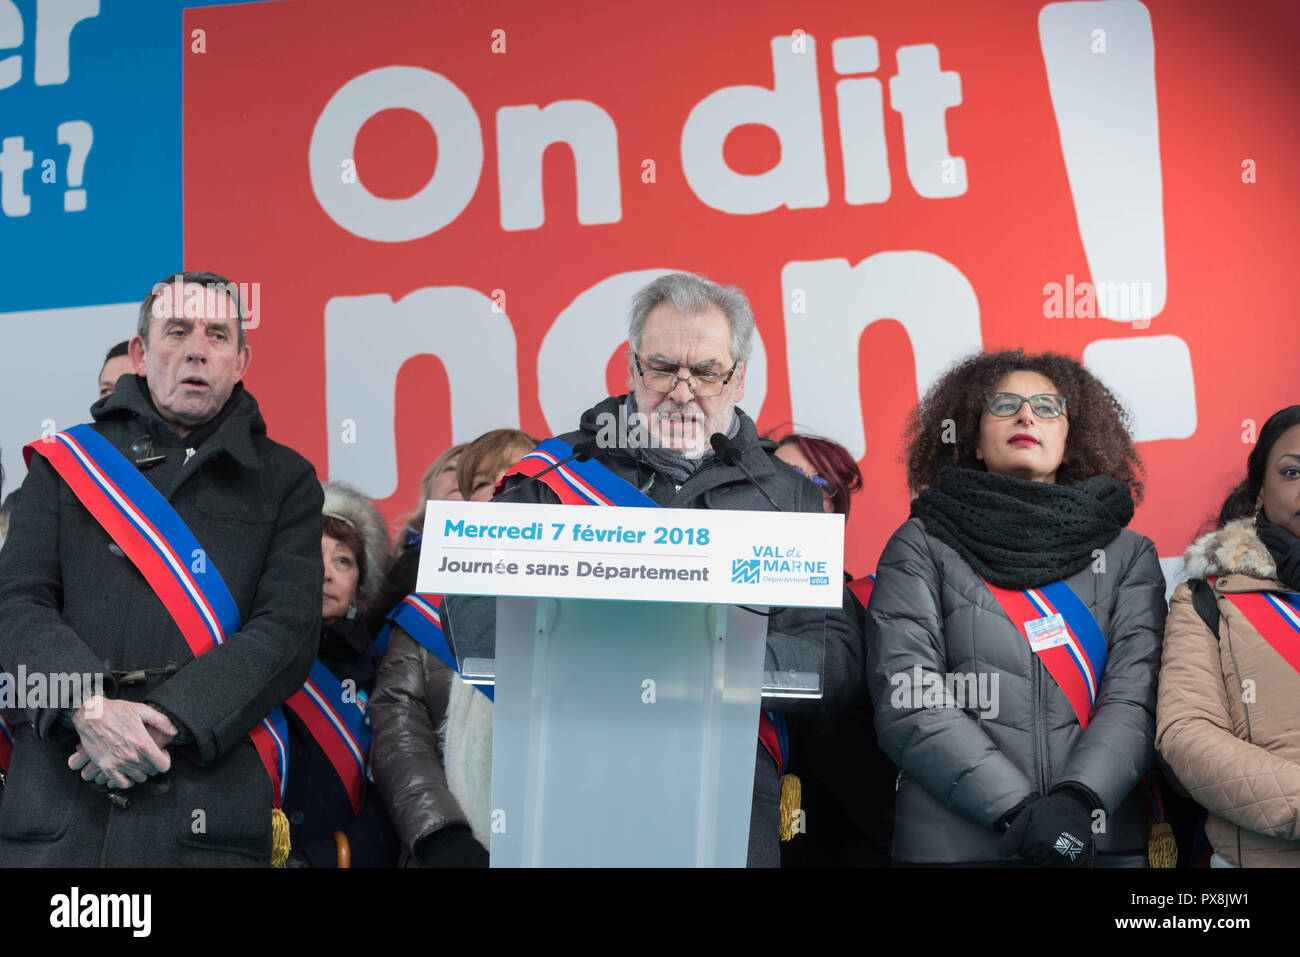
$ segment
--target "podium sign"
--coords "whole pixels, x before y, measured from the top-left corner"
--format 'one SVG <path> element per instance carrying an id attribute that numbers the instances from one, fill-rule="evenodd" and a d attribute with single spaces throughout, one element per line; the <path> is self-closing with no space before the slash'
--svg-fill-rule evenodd
<path id="1" fill-rule="evenodd" d="M 417 591 L 440 594 L 632 600 L 638 601 L 776 605 L 786 607 L 841 607 L 843 578 L 843 515 L 701 509 L 607 508 L 563 505 L 496 503 L 488 510 L 479 503 L 429 501 L 427 507 Z"/>
<path id="2" fill-rule="evenodd" d="M 769 626 L 811 651 L 812 686 L 819 695 L 825 609 L 842 607 L 843 520 L 839 515 L 697 510 L 429 502 L 417 590 L 456 596 L 495 596 L 495 637 L 466 633 L 492 619 L 484 598 L 450 598 L 444 602 L 466 678 L 494 682 L 491 866 L 742 866 L 746 863 L 756 755 L 762 760 L 757 735 Z M 475 675 L 467 660 L 469 647 L 495 673 Z M 782 606 L 770 615 L 753 604 Z"/>

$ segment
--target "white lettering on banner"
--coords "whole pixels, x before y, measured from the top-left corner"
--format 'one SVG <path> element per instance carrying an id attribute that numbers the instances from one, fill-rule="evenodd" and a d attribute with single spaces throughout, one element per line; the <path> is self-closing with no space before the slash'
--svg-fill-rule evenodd
<path id="1" fill-rule="evenodd" d="M 395 302 L 385 294 L 331 298 L 325 308 L 327 422 L 354 419 L 357 441 L 347 443 L 336 428 L 329 431 L 329 475 L 363 488 L 373 498 L 384 499 L 396 491 L 395 388 L 400 365 L 413 356 L 432 353 L 444 362 L 449 383 L 453 443 L 466 442 L 491 429 L 512 426 L 519 422 L 516 340 L 509 316 L 492 311 L 492 300 L 476 290 L 456 286 L 420 288 Z M 429 449 L 429 462 L 442 450 Z"/>
<path id="2" fill-rule="evenodd" d="M 34 152 L 25 149 L 23 136 L 4 138 L 0 143 L 0 209 L 6 217 L 26 216 L 30 211 L 32 199 L 25 193 L 23 181 L 25 172 L 34 165 Z"/>
<path id="3" fill-rule="evenodd" d="M 878 78 L 843 79 L 835 84 L 845 186 L 845 200 L 850 206 L 888 201 L 891 189 L 884 125 L 883 86 Z M 879 65 L 878 44 L 873 36 L 837 38 L 832 45 L 833 65 L 838 74 L 875 72 Z"/>
<path id="4" fill-rule="evenodd" d="M 1167 293 L 1158 120 L 1154 73 L 1154 43 L 1150 15 L 1144 4 L 1130 0 L 1103 0 L 1093 3 L 1049 3 L 1038 12 L 1039 38 L 1078 226 L 1093 283 L 1145 283 L 1151 290 L 1151 307 L 1145 321 L 1163 311 Z M 1111 39 L 1106 55 L 1096 56 L 1079 38 L 1100 27 Z M 1101 303 L 1104 317 L 1130 322 L 1131 316 L 1110 314 Z"/>
<path id="5" fill-rule="evenodd" d="M 38 0 L 37 13 L 35 72 L 35 83 L 39 86 L 66 84 L 70 75 L 70 34 L 77 23 L 98 16 L 100 5 L 99 0 Z"/>
<path id="6" fill-rule="evenodd" d="M 455 220 L 470 202 L 477 188 L 483 161 L 483 142 L 478 118 L 467 96 L 445 76 L 422 68 L 393 66 L 365 72 L 344 84 L 327 103 L 315 124 L 309 148 L 309 167 L 313 191 L 321 207 L 338 225 L 363 238 L 385 242 L 403 242 L 428 236 Z M 352 158 L 356 135 L 370 117 L 384 110 L 405 108 L 420 114 L 434 130 L 438 145 L 437 164 L 425 186 L 411 197 L 393 200 L 375 196 L 359 181 L 346 184 L 339 175 L 340 163 Z"/>
<path id="7" fill-rule="evenodd" d="M 13 0 L 0 0 L 0 50 L 9 50 L 21 48 L 23 42 L 24 30 L 22 16 Z M 22 78 L 22 56 L 15 54 L 0 59 L 0 91 L 12 86 Z"/>
<path id="8" fill-rule="evenodd" d="M 880 252 L 853 266 L 843 259 L 787 263 L 782 272 L 782 282 L 792 416 L 796 422 L 816 422 L 819 433 L 836 436 L 858 461 L 867 450 L 859 375 L 858 344 L 863 331 L 876 320 L 894 319 L 904 326 L 912 344 L 918 396 L 923 394 L 953 360 L 982 348 L 979 303 L 968 279 L 952 264 L 932 253 L 917 251 Z M 792 289 L 806 290 L 805 313 L 794 315 L 789 305 Z"/>
<path id="9" fill-rule="evenodd" d="M 1174 335 L 1094 340 L 1085 347 L 1082 358 L 1086 367 L 1103 381 L 1128 407 L 1133 417 L 1132 432 L 1135 441 L 1190 438 L 1195 432 L 1197 424 L 1194 379 L 1190 351 L 1184 340 Z"/>
<path id="10" fill-rule="evenodd" d="M 99 15 L 99 0 L 37 0 L 35 34 L 34 81 L 37 86 L 59 85 L 67 82 L 70 76 L 70 37 L 75 24 Z M 24 26 L 21 12 L 13 0 L 0 0 L 0 50 L 19 49 L 24 39 Z M 0 59 L 0 91 L 14 85 L 22 78 L 22 56 L 16 54 Z"/>
<path id="11" fill-rule="evenodd" d="M 552 143 L 567 143 L 573 153 L 577 191 L 577 221 L 583 225 L 618 222 L 621 218 L 617 129 L 607 111 L 586 100 L 557 101 L 540 110 L 536 105 L 500 108 L 496 118 L 501 227 L 505 230 L 539 229 L 545 222 L 542 174 L 544 152 Z"/>
<path id="12" fill-rule="evenodd" d="M 932 44 L 900 47 L 897 51 L 898 74 L 890 79 L 891 107 L 901 114 L 908 176 L 915 191 L 925 198 L 944 198 L 962 195 L 968 190 L 964 158 L 949 156 L 944 114 L 948 108 L 962 103 L 960 77 L 955 71 L 939 71 L 939 49 Z M 950 162 L 951 177 L 943 176 L 945 165 Z"/>
<path id="13" fill-rule="evenodd" d="M 429 501 L 416 590 L 444 594 L 766 604 L 805 607 L 841 607 L 844 522 L 842 515 L 690 509 L 595 508 L 584 506 L 495 503 L 489 523 L 476 503 Z"/>
<path id="14" fill-rule="evenodd" d="M 697 197 L 709 207 L 733 214 L 765 213 L 783 206 L 793 209 L 827 206 L 828 193 L 814 38 L 807 36 L 808 53 L 792 52 L 789 36 L 778 36 L 771 40 L 774 81 L 773 89 L 751 85 L 728 86 L 715 91 L 697 103 L 688 116 L 681 135 L 681 154 L 685 178 Z M 780 140 L 781 158 L 775 167 L 758 175 L 738 174 L 727 165 L 722 148 L 728 134 L 738 126 L 756 123 L 772 128 Z"/>
<path id="15" fill-rule="evenodd" d="M 558 316 L 545 335 L 538 354 L 538 392 L 541 409 L 551 432 L 558 435 L 574 428 L 582 413 L 608 392 L 605 360 L 626 338 L 628 304 L 637 290 L 673 269 L 649 269 L 618 273 L 602 280 L 578 295 Z M 746 374 L 743 409 L 756 420 L 761 412 L 767 385 L 766 354 L 761 334 L 755 329 L 751 354 Z"/>

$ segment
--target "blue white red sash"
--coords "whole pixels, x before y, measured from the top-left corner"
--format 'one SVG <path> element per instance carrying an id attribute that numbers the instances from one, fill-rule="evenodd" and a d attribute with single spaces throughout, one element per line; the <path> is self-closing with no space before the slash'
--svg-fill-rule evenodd
<path id="1" fill-rule="evenodd" d="M 359 814 L 362 807 L 364 781 L 366 777 L 371 735 L 366 725 L 364 708 L 357 689 L 347 690 L 338 679 L 324 664 L 317 660 L 302 688 L 284 702 L 303 722 L 324 753 L 347 790 L 354 814 Z"/>
<path id="2" fill-rule="evenodd" d="M 12 728 L 4 717 L 0 714 L 0 774 L 7 773 L 13 748 L 14 733 Z"/>
<path id="3" fill-rule="evenodd" d="M 1248 592 L 1242 593 L 1220 594 L 1231 602 L 1247 619 L 1264 640 L 1296 670 L 1300 673 L 1300 595 L 1293 593 L 1269 592 Z"/>
<path id="4" fill-rule="evenodd" d="M 441 605 L 444 596 L 425 593 L 411 593 L 388 614 L 388 622 L 375 642 L 382 652 L 386 648 L 393 624 L 397 625 L 456 674 L 460 673 L 456 658 L 451 650 L 441 626 Z M 475 688 L 485 695 L 489 700 L 494 700 L 494 688 L 488 685 L 474 684 Z"/>
<path id="5" fill-rule="evenodd" d="M 593 458 L 585 462 L 572 461 L 538 479 L 556 493 L 562 504 L 595 505 L 633 507 L 659 507 L 652 500 Z M 574 454 L 572 447 L 558 438 L 549 438 L 540 443 L 533 451 L 525 455 L 502 476 L 502 483 L 511 475 L 533 476 Z"/>
<path id="6" fill-rule="evenodd" d="M 847 583 L 847 588 L 861 604 L 864 608 L 868 605 L 875 581 L 875 574 L 869 574 L 866 576 L 854 579 Z"/>
<path id="7" fill-rule="evenodd" d="M 543 476 L 538 480 L 555 492 L 563 504 L 578 504 L 658 508 L 658 504 L 594 458 L 584 462 L 572 462 Z M 535 476 L 549 466 L 573 454 L 573 448 L 559 438 L 551 438 L 544 441 L 503 475 L 502 483 L 511 475 Z M 760 711 L 759 740 L 775 761 L 779 774 L 784 772 L 788 756 L 788 736 L 784 716 L 774 712 Z"/>
<path id="8" fill-rule="evenodd" d="M 1087 728 L 1095 704 L 1108 653 L 1105 637 L 1088 607 L 1063 580 L 1025 590 L 1004 589 L 985 581 L 986 585 L 1012 623 L 1029 643 L 1068 700 L 1082 727 Z M 1061 620 L 1049 646 L 1039 646 L 1031 635 L 1038 623 L 1057 615 Z"/>
<path id="9" fill-rule="evenodd" d="M 195 657 L 223 643 L 243 626 L 237 605 L 214 564 L 169 502 L 113 445 L 84 423 L 23 447 L 27 464 L 35 452 L 45 458 L 86 508 L 143 575 L 177 625 Z M 287 775 L 287 726 L 279 708 L 248 732 L 272 780 L 274 807 L 281 806 Z"/>

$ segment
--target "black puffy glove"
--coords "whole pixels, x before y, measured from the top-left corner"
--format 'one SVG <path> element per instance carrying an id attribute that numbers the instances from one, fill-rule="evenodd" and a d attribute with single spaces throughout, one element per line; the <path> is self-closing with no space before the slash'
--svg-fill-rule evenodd
<path id="1" fill-rule="evenodd" d="M 489 852 L 474 838 L 469 825 L 449 825 L 438 830 L 420 842 L 415 851 L 416 856 L 425 867 L 489 867 Z"/>
<path id="2" fill-rule="evenodd" d="M 1017 854 L 1026 861 L 1042 867 L 1089 867 L 1095 865 L 1096 851 L 1091 828 L 1092 809 L 1090 800 L 1080 792 L 1069 788 L 1062 788 L 1028 805 L 1017 814 L 998 844 L 998 853 L 1007 857 Z"/>

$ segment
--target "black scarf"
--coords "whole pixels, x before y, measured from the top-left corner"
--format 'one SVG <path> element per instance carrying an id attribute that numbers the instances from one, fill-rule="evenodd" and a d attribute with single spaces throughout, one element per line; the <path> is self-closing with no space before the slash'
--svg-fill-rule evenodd
<path id="1" fill-rule="evenodd" d="M 683 484 L 701 468 L 716 457 L 714 450 L 709 446 L 699 458 L 689 459 L 668 449 L 643 443 L 635 444 L 625 435 L 629 448 L 635 449 L 634 454 L 648 464 L 655 470 L 664 474 L 679 486 Z M 627 395 L 627 407 L 628 431 L 631 432 L 637 409 L 634 392 Z M 733 409 L 731 421 L 726 433 L 728 438 L 735 439 L 739 431 L 739 418 Z M 641 427 L 643 436 L 652 426 L 647 415 Z"/>
<path id="2" fill-rule="evenodd" d="M 1277 579 L 1293 590 L 1300 591 L 1300 539 L 1290 533 L 1283 528 L 1270 522 L 1261 511 L 1256 517 L 1257 535 L 1275 561 L 1277 568 Z"/>
<path id="3" fill-rule="evenodd" d="M 1108 476 L 1091 477 L 1071 487 L 1032 481 L 970 469 L 947 467 L 939 471 L 936 486 L 926 489 L 912 502 L 911 515 L 923 519 L 927 531 L 956 550 L 975 572 L 999 587 L 1021 589 L 1035 587 L 1066 578 L 1091 564 L 1094 551 L 1110 543 L 1133 517 L 1133 502 L 1129 487 Z"/>

